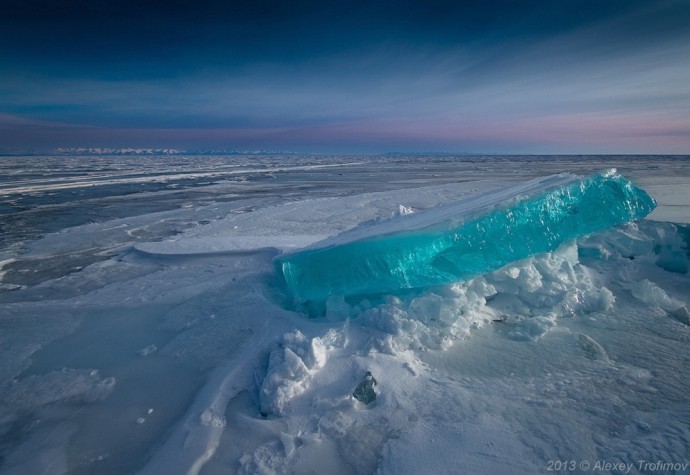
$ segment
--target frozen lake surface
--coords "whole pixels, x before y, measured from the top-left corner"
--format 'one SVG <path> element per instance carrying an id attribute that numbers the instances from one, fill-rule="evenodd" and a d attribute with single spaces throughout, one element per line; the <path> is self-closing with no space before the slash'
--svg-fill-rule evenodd
<path id="1" fill-rule="evenodd" d="M 380 157 L 255 156 L 205 157 L 0 157 L 0 474 L 18 474 L 437 473 L 542 473 L 566 471 L 624 473 L 690 473 L 690 347 L 690 278 L 688 274 L 690 227 L 690 157 L 469 157 L 392 155 Z M 314 319 L 290 310 L 272 261 L 277 255 L 402 214 L 421 211 L 535 178 L 565 172 L 586 175 L 612 167 L 647 191 L 659 204 L 646 220 L 595 233 L 473 279 L 367 302 L 348 302 L 333 295 L 323 317 Z M 376 401 L 364 405 L 351 395 L 368 371 L 376 378 Z"/>

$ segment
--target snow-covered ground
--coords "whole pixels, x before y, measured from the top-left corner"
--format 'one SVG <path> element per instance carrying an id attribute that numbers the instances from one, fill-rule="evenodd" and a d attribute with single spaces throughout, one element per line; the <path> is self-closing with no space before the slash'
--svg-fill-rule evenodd
<path id="1" fill-rule="evenodd" d="M 688 273 L 690 226 L 690 159 L 686 157 L 287 157 L 38 157 L 0 158 L 0 474 L 374 473 L 690 473 L 690 277 Z M 524 259 L 472 280 L 354 305 L 333 297 L 323 318 L 314 319 L 290 310 L 272 261 L 277 255 L 389 217 L 422 210 L 536 177 L 567 171 L 585 175 L 613 166 L 657 199 L 659 206 L 647 219 L 565 243 L 554 252 Z M 376 400 L 367 405 L 351 397 L 354 389 L 369 371 L 376 380 Z"/>

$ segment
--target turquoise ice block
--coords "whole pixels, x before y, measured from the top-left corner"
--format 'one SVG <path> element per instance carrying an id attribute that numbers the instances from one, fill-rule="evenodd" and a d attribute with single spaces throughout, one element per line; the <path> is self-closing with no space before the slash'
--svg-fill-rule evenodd
<path id="1" fill-rule="evenodd" d="M 309 248 L 279 256 L 276 260 L 277 269 L 283 276 L 288 290 L 297 304 L 321 304 L 331 295 L 353 296 L 392 293 L 405 289 L 419 288 L 451 283 L 475 277 L 531 255 L 554 250 L 562 243 L 583 235 L 644 217 L 654 209 L 656 203 L 647 193 L 613 170 L 609 170 L 586 178 L 565 174 L 533 180 L 520 185 L 391 220 L 325 241 Z"/>

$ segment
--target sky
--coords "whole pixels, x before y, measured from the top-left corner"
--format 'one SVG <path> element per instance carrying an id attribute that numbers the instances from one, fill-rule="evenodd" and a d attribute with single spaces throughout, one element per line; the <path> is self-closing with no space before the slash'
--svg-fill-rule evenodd
<path id="1" fill-rule="evenodd" d="M 0 152 L 50 151 L 58 147 L 151 147 L 190 150 L 278 150 L 312 153 L 442 152 L 455 153 L 553 153 L 690 154 L 690 0 L 521 0 L 329 1 L 209 0 L 153 2 L 146 0 L 3 0 L 0 21 Z"/>

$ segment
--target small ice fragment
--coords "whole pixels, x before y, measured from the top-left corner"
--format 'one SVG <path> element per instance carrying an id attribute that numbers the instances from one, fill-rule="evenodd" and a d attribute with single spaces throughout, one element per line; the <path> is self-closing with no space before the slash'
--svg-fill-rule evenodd
<path id="1" fill-rule="evenodd" d="M 34 429 L 40 424 L 41 420 L 39 419 L 34 419 L 34 420 L 25 426 L 24 425 L 23 431 L 28 432 L 32 431 Z"/>
<path id="2" fill-rule="evenodd" d="M 0 283 L 0 290 L 5 290 L 9 291 L 18 290 L 22 288 L 22 286 L 20 285 L 10 284 Z M 0 278 L 2 278 L 1 274 Z"/>
<path id="3" fill-rule="evenodd" d="M 138 424 L 142 424 L 147 420 L 143 417 L 140 417 L 139 418 L 138 417 L 136 421 Z"/>
<path id="4" fill-rule="evenodd" d="M 374 390 L 374 387 L 377 383 L 371 372 L 367 372 L 366 376 L 362 379 L 355 389 L 353 393 L 353 397 L 363 403 L 367 405 L 372 402 L 376 399 L 376 394 Z"/>
<path id="5" fill-rule="evenodd" d="M 296 304 L 323 312 L 326 302 L 333 302 L 333 296 L 362 297 L 398 292 L 404 289 L 421 288 L 458 282 L 495 270 L 511 262 L 539 253 L 553 251 L 562 244 L 583 235 L 645 217 L 656 205 L 652 198 L 614 170 L 584 178 L 566 174 L 537 179 L 512 188 L 504 189 L 417 213 L 400 216 L 332 238 L 309 248 L 279 256 L 275 264 Z"/>
<path id="6" fill-rule="evenodd" d="M 109 377 L 100 381 L 97 385 L 100 388 L 112 389 L 116 383 L 116 378 L 114 377 Z"/>
<path id="7" fill-rule="evenodd" d="M 157 347 L 154 343 L 138 351 L 139 356 L 147 356 L 157 351 Z"/>
<path id="8" fill-rule="evenodd" d="M 226 426 L 226 421 L 224 417 L 218 414 L 211 408 L 209 408 L 203 412 L 200 416 L 200 421 L 203 426 L 208 426 L 218 428 L 222 428 Z"/>
<path id="9" fill-rule="evenodd" d="M 632 295 L 637 299 L 652 306 L 658 307 L 667 311 L 673 311 L 678 309 L 681 305 L 676 300 L 671 297 L 661 288 L 656 284 L 647 279 L 643 279 L 643 280 L 633 285 L 631 289 Z"/>
<path id="10" fill-rule="evenodd" d="M 308 338 L 298 330 L 284 334 L 281 342 L 270 351 L 267 371 L 259 392 L 259 400 L 262 415 L 274 414 L 280 415 L 293 398 L 303 393 L 306 389 L 311 375 L 325 365 L 328 357 L 328 349 L 320 337 Z"/>
<path id="11" fill-rule="evenodd" d="M 399 207 L 398 214 L 402 216 L 407 215 L 414 213 L 414 211 L 411 207 L 407 207 L 401 204 Z"/>
<path id="12" fill-rule="evenodd" d="M 281 431 L 280 438 L 283 446 L 284 452 L 286 456 L 290 456 L 294 452 L 295 448 L 295 442 L 294 437 Z"/>
<path id="13" fill-rule="evenodd" d="M 670 312 L 671 316 L 680 322 L 686 325 L 690 325 L 690 313 L 686 306 L 682 306 L 675 310 Z"/>
<path id="14" fill-rule="evenodd" d="M 608 356 L 606 352 L 602 346 L 590 337 L 584 334 L 578 334 L 578 347 L 582 354 L 588 359 L 593 360 L 608 361 Z"/>
<path id="15" fill-rule="evenodd" d="M 638 429 L 644 432 L 648 432 L 652 429 L 651 428 L 650 424 L 644 421 L 638 420 L 639 421 L 635 421 Z"/>
<path id="16" fill-rule="evenodd" d="M 332 348 L 339 345 L 342 339 L 342 335 L 335 329 L 331 328 L 321 339 L 324 345 L 328 348 Z"/>

